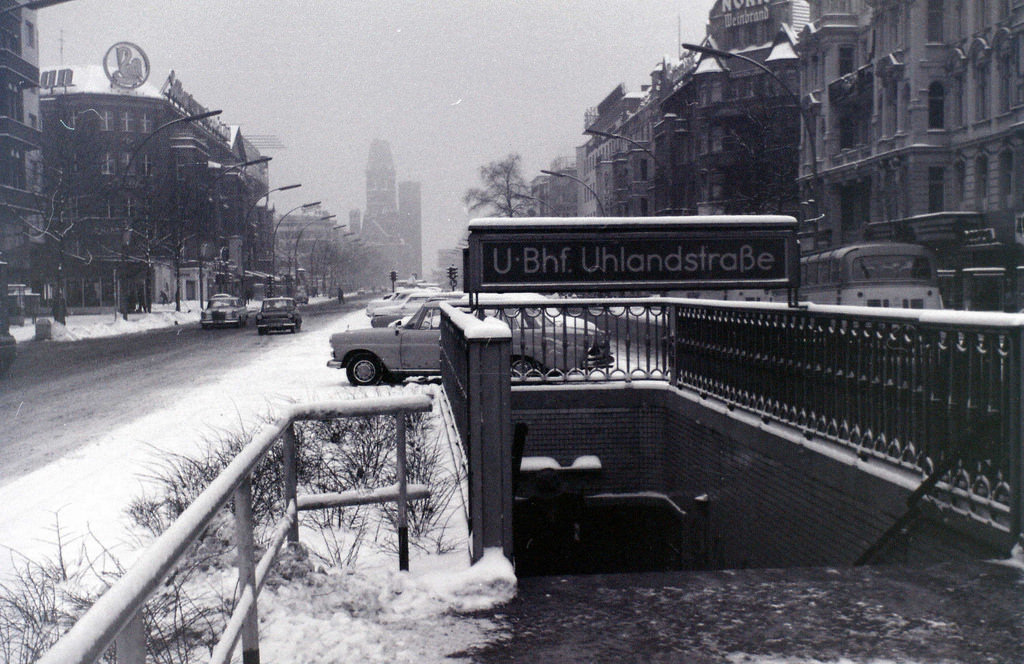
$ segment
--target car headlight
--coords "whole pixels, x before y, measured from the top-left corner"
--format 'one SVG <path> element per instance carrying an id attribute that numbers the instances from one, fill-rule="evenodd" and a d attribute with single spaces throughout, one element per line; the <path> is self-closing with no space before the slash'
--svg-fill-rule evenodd
<path id="1" fill-rule="evenodd" d="M 256 316 L 256 320 L 258 321 L 262 320 L 262 315 L 261 313 L 257 313 Z"/>

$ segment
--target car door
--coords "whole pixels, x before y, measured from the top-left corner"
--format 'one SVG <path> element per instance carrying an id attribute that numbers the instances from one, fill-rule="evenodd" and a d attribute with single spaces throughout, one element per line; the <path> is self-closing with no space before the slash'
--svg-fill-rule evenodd
<path id="1" fill-rule="evenodd" d="M 396 333 L 400 338 L 400 357 L 402 371 L 417 371 L 435 373 L 440 373 L 440 308 L 435 304 L 423 308 L 420 313 L 412 318 L 406 326 L 396 328 Z"/>

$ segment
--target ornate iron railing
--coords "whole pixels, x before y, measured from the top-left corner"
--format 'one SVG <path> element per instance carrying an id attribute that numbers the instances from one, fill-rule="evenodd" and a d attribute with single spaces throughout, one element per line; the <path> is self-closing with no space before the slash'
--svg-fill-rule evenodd
<path id="1" fill-rule="evenodd" d="M 524 371 L 513 370 L 513 384 L 562 383 L 576 380 L 599 381 L 661 380 L 797 429 L 808 438 L 824 439 L 855 450 L 862 459 L 881 459 L 924 477 L 952 455 L 958 459 L 932 498 L 1004 532 L 1021 533 L 1022 403 L 1022 315 L 818 306 L 791 308 L 784 305 L 661 298 L 610 300 L 556 300 L 525 306 L 510 302 L 483 307 L 512 327 L 512 354 L 531 358 Z M 595 328 L 614 359 L 606 366 L 588 366 L 585 353 L 555 353 L 546 338 L 554 339 L 565 348 L 580 348 L 592 342 Z"/>

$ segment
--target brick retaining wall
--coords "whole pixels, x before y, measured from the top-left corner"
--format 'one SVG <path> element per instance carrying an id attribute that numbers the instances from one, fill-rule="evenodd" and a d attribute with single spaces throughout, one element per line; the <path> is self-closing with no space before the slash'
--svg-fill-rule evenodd
<path id="1" fill-rule="evenodd" d="M 714 567 L 778 567 L 852 564 L 904 511 L 906 498 L 920 479 L 876 461 L 860 462 L 852 451 L 827 443 L 811 442 L 778 425 L 767 425 L 747 414 L 728 410 L 666 385 L 653 383 L 555 388 L 516 387 L 512 394 L 512 420 L 530 426 L 524 455 L 553 457 L 565 466 L 584 453 L 597 455 L 604 464 L 599 492 L 656 491 L 667 494 L 685 507 L 701 494 L 709 495 Z M 984 530 L 933 509 L 928 519 L 918 519 L 891 546 L 881 552 L 874 562 L 922 561 L 998 556 L 1007 543 L 966 536 L 984 534 Z"/>

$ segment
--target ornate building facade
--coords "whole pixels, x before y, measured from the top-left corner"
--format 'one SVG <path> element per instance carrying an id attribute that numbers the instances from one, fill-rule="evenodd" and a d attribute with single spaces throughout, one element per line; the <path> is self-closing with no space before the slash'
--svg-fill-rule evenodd
<path id="1" fill-rule="evenodd" d="M 1016 311 L 1024 306 L 1024 278 L 1021 273 L 1024 237 L 1024 4 L 1015 0 L 811 0 L 811 20 L 800 37 L 802 94 L 816 138 L 817 169 L 811 168 L 811 146 L 805 141 L 801 157 L 801 179 L 810 186 L 816 170 L 822 199 L 821 222 L 805 229 L 806 243 L 820 248 L 864 240 L 897 239 L 922 243 L 937 251 L 942 265 L 943 292 L 946 307 Z"/>
<path id="2" fill-rule="evenodd" d="M 253 266 L 266 249 L 259 244 L 266 216 L 254 204 L 267 192 L 268 172 L 266 162 L 236 127 L 229 127 L 213 117 L 197 118 L 208 111 L 186 92 L 172 71 L 162 86 L 149 82 L 148 61 L 137 46 L 122 43 L 111 48 L 103 65 L 76 66 L 60 71 L 43 71 L 39 102 L 44 136 L 42 186 L 46 205 L 33 238 L 32 283 L 46 298 L 63 300 L 71 308 L 113 306 L 147 308 L 154 301 L 204 299 L 215 290 L 243 294 Z"/>

